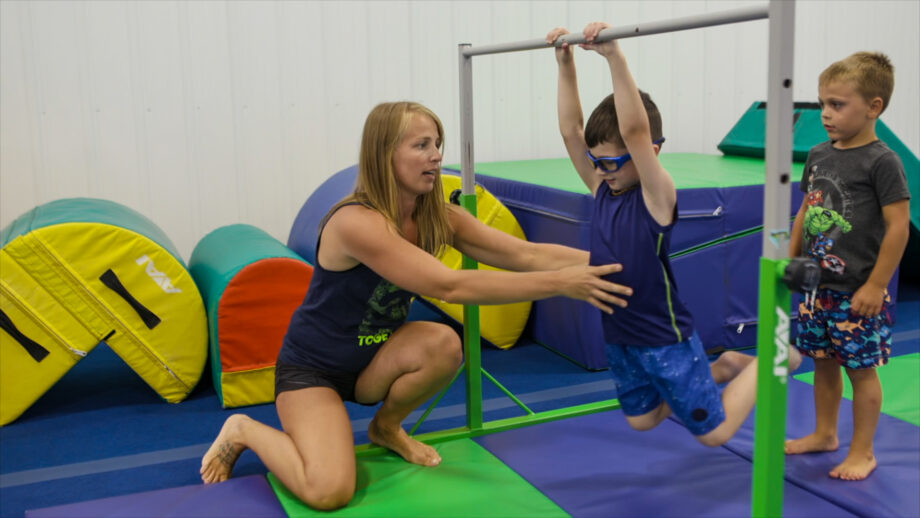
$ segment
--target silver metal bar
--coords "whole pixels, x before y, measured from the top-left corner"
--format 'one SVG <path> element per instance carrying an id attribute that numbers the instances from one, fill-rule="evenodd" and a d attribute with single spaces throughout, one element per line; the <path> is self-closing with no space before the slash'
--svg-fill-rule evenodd
<path id="1" fill-rule="evenodd" d="M 763 256 L 772 259 L 782 259 L 788 257 L 790 232 L 789 216 L 791 209 L 790 183 L 791 179 L 793 127 L 793 95 L 792 82 L 794 67 L 794 49 L 795 3 L 782 0 L 772 0 L 769 5 L 770 15 L 768 53 L 768 75 L 766 144 L 765 153 L 766 172 L 764 198 Z"/>
<path id="2" fill-rule="evenodd" d="M 601 31 L 596 39 L 597 42 L 685 30 L 764 19 L 769 18 L 769 9 L 767 4 L 714 13 L 710 13 L 641 24 L 609 28 Z M 549 48 L 553 46 L 546 43 L 545 39 L 528 40 L 501 44 L 484 45 L 475 47 L 469 46 L 461 51 L 464 56 L 472 56 L 530 50 L 542 48 Z M 564 43 L 577 44 L 586 42 L 583 34 L 568 34 L 558 39 L 555 46 L 560 46 Z"/>
<path id="3" fill-rule="evenodd" d="M 459 86 L 460 100 L 459 98 L 461 145 L 461 193 L 467 195 L 475 194 L 474 156 L 473 151 L 473 109 L 472 86 L 472 57 L 465 54 L 466 50 L 470 48 L 469 43 L 458 44 L 459 64 Z"/>

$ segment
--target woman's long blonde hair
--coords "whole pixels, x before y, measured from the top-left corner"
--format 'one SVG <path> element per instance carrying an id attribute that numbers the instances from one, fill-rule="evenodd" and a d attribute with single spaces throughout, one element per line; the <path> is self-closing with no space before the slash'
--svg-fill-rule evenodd
<path id="1" fill-rule="evenodd" d="M 444 134 L 442 122 L 430 109 L 416 102 L 390 102 L 377 105 L 367 116 L 363 132 L 358 168 L 358 176 L 354 192 L 332 208 L 323 221 L 344 204 L 356 202 L 381 213 L 399 234 L 403 235 L 399 223 L 398 187 L 393 166 L 394 153 L 409 123 L 411 116 L 415 114 L 428 115 L 435 123 L 443 150 Z M 452 234 L 441 179 L 439 174 L 431 191 L 418 197 L 412 216 L 418 226 L 418 246 L 427 252 L 437 256 L 452 242 Z"/>

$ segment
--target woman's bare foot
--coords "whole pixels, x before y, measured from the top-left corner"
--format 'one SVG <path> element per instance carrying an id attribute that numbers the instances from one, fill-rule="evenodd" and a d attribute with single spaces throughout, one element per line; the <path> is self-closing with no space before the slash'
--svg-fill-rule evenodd
<path id="1" fill-rule="evenodd" d="M 829 472 L 829 476 L 837 479 L 854 481 L 857 480 L 862 480 L 868 477 L 877 466 L 877 460 L 873 454 L 863 455 L 865 454 L 855 454 L 851 451 L 843 462 Z"/>
<path id="2" fill-rule="evenodd" d="M 710 365 L 711 371 L 714 379 L 717 384 L 725 383 L 732 380 L 750 363 L 756 359 L 754 356 L 747 355 L 736 351 L 728 351 L 720 355 L 718 359 Z"/>
<path id="3" fill-rule="evenodd" d="M 801 454 L 805 453 L 835 451 L 839 446 L 838 438 L 835 436 L 830 437 L 817 435 L 813 433 L 807 436 L 795 439 L 785 441 L 785 454 Z"/>
<path id="4" fill-rule="evenodd" d="M 382 428 L 374 418 L 368 428 L 368 435 L 371 442 L 391 450 L 403 457 L 407 462 L 425 466 L 437 466 L 441 461 L 441 457 L 433 447 L 411 438 L 400 425 L 392 430 Z"/>
<path id="5" fill-rule="evenodd" d="M 227 418 L 217 437 L 203 457 L 200 472 L 203 482 L 207 484 L 224 481 L 230 478 L 233 467 L 240 455 L 246 448 L 239 440 L 241 434 L 240 427 L 250 418 L 243 414 L 234 414 Z"/>

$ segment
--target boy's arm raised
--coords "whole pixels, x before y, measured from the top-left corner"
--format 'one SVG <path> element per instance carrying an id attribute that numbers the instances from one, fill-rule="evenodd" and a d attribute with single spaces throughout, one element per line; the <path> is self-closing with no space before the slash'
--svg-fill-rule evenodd
<path id="1" fill-rule="evenodd" d="M 673 222 L 677 196 L 674 182 L 670 175 L 663 167 L 658 159 L 656 145 L 652 143 L 651 131 L 648 120 L 648 116 L 642 102 L 638 88 L 629 70 L 626 58 L 616 40 L 597 44 L 592 43 L 600 31 L 610 26 L 606 23 L 596 22 L 585 27 L 584 33 L 587 43 L 582 46 L 590 50 L 594 50 L 606 57 L 610 67 L 615 94 L 614 98 L 618 119 L 620 133 L 636 167 L 640 179 L 643 196 L 650 213 L 659 224 L 667 225 Z"/>
<path id="2" fill-rule="evenodd" d="M 574 166 L 579 175 L 592 194 L 595 195 L 601 181 L 600 177 L 594 173 L 594 166 L 586 156 L 587 147 L 584 135 L 584 119 L 577 84 L 577 77 L 572 50 L 569 44 L 554 49 L 559 69 L 557 103 L 559 128 L 567 151 Z M 546 38 L 547 43 L 553 44 L 559 37 L 568 33 L 567 29 L 559 27 L 551 31 Z"/>

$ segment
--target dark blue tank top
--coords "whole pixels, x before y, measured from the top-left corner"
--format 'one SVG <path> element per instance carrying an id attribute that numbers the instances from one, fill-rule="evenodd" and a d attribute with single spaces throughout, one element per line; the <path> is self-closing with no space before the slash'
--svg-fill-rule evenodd
<path id="1" fill-rule="evenodd" d="M 618 262 L 624 266 L 623 271 L 606 276 L 606 280 L 632 287 L 635 294 L 627 298 L 628 308 L 614 307 L 614 315 L 601 314 L 604 337 L 608 344 L 658 346 L 672 344 L 687 340 L 693 332 L 692 317 L 680 299 L 669 261 L 670 236 L 674 223 L 664 227 L 657 223 L 646 208 L 639 186 L 621 194 L 613 194 L 606 182 L 602 182 L 596 194 L 592 223 L 590 253 L 592 266 Z"/>
<path id="2" fill-rule="evenodd" d="M 399 288 L 362 264 L 345 271 L 331 271 L 323 269 L 317 259 L 311 283 L 302 305 L 294 312 L 278 358 L 278 362 L 305 366 L 328 372 L 358 374 L 368 365 L 378 350 L 406 320 L 413 294 Z M 320 244 L 318 238 L 317 257 Z"/>

